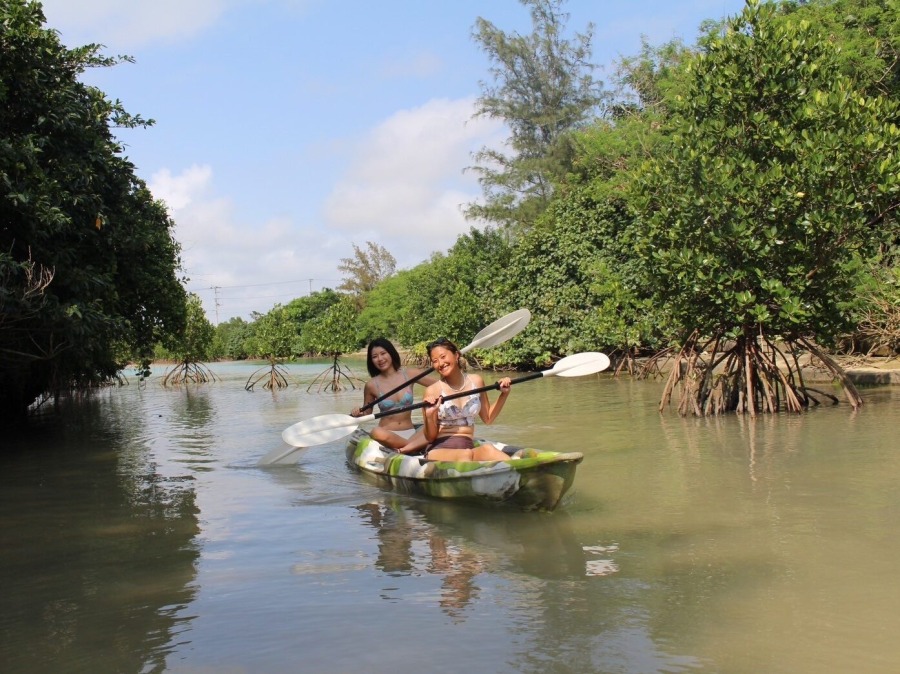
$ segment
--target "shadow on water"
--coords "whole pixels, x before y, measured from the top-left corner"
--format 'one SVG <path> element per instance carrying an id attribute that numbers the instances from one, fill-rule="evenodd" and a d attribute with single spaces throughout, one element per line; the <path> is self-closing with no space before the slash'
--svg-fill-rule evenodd
<path id="1" fill-rule="evenodd" d="M 123 409 L 121 415 L 112 412 L 99 395 L 65 401 L 58 422 L 41 429 L 42 447 L 29 440 L 29 450 L 0 454 L 0 549 L 0 574 L 5 586 L 0 598 L 0 661 L 4 672 L 50 672 L 73 671 L 114 672 L 163 671 L 167 644 L 178 643 L 177 634 L 185 629 L 187 620 L 178 614 L 194 597 L 195 565 L 200 554 L 194 540 L 199 530 L 196 496 L 192 476 L 163 477 L 146 453 L 117 451 L 140 437 L 140 424 Z"/>

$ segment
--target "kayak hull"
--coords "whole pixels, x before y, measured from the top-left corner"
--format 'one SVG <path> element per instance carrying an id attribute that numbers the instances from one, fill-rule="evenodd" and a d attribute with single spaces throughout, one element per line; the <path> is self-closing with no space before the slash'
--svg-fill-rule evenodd
<path id="1" fill-rule="evenodd" d="M 347 460 L 355 468 L 378 484 L 398 492 L 448 500 L 471 501 L 492 504 L 506 504 L 525 510 L 551 511 L 557 508 L 573 484 L 577 465 L 583 460 L 583 454 L 550 452 L 510 446 L 494 441 L 490 443 L 513 457 L 510 461 L 470 462 L 428 461 L 419 456 L 403 455 L 382 446 L 360 429 L 353 433 L 346 447 Z"/>

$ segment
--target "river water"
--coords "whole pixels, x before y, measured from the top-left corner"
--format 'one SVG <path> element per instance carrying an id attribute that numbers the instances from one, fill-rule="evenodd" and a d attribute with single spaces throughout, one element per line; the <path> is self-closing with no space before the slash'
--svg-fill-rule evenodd
<path id="1" fill-rule="evenodd" d="M 553 514 L 448 504 L 392 494 L 366 481 L 346 465 L 341 441 L 300 451 L 295 465 L 259 468 L 256 460 L 279 444 L 283 428 L 319 414 L 348 411 L 362 399 L 360 389 L 328 394 L 305 390 L 328 363 L 289 365 L 292 388 L 275 393 L 242 389 L 256 365 L 213 364 L 218 383 L 175 389 L 134 383 L 61 403 L 58 418 L 21 437 L 0 437 L 0 672 L 369 673 L 425 672 L 646 673 L 706 672 L 727 673 L 900 672 L 900 488 L 900 389 L 864 389 L 865 406 L 855 414 L 844 404 L 791 417 L 693 419 L 656 411 L 662 384 L 616 380 L 605 374 L 582 378 L 546 378 L 514 387 L 502 416 L 484 435 L 517 444 L 585 454 L 569 499 Z"/>

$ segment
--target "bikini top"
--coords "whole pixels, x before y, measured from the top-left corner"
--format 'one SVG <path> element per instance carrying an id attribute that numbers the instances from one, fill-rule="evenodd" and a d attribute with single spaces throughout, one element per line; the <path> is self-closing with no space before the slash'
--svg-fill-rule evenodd
<path id="1" fill-rule="evenodd" d="M 412 404 L 414 400 L 412 389 L 412 384 L 404 389 L 404 393 L 397 401 L 389 398 L 381 401 L 378 405 L 379 411 L 386 411 L 399 406 L 407 406 Z M 381 396 L 380 388 L 376 380 L 374 383 L 377 397 Z M 401 372 L 406 380 L 408 378 L 404 367 Z"/>
<path id="2" fill-rule="evenodd" d="M 475 394 L 464 398 L 462 397 L 441 403 L 438 412 L 439 425 L 444 426 L 474 426 L 476 418 L 481 410 L 481 401 L 480 394 Z M 441 382 L 442 394 L 447 395 L 460 392 L 449 388 L 445 389 L 445 382 Z M 472 388 L 472 384 L 466 374 L 463 388 L 467 387 Z M 465 400 L 461 407 L 457 404 Z"/>

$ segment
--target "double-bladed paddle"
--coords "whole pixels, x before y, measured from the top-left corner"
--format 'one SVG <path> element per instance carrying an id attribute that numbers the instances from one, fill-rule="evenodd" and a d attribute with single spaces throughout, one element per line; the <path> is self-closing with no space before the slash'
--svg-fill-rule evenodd
<path id="1" fill-rule="evenodd" d="M 460 353 L 464 354 L 475 348 L 489 348 L 505 342 L 523 330 L 530 323 L 531 313 L 526 309 L 520 309 L 504 316 L 490 324 L 478 333 L 470 344 L 460 349 Z M 429 367 L 411 379 L 405 381 L 400 385 L 360 408 L 360 412 L 370 409 L 379 403 L 423 378 L 435 370 Z"/>
<path id="2" fill-rule="evenodd" d="M 270 465 L 280 463 L 289 463 L 288 459 L 297 449 L 330 442 L 350 434 L 361 424 L 390 415 L 409 411 L 427 406 L 424 401 L 408 406 L 361 417 L 339 414 L 322 415 L 293 425 L 283 431 L 282 438 L 290 447 L 281 447 L 271 451 L 259 460 L 258 465 Z M 563 358 L 550 369 L 525 375 L 511 380 L 512 385 L 544 377 L 554 376 L 571 377 L 583 376 L 600 372 L 606 369 L 610 363 L 609 359 L 605 354 L 597 352 L 583 352 Z M 500 388 L 499 382 L 490 385 L 447 395 L 442 399 L 450 400 Z"/>

